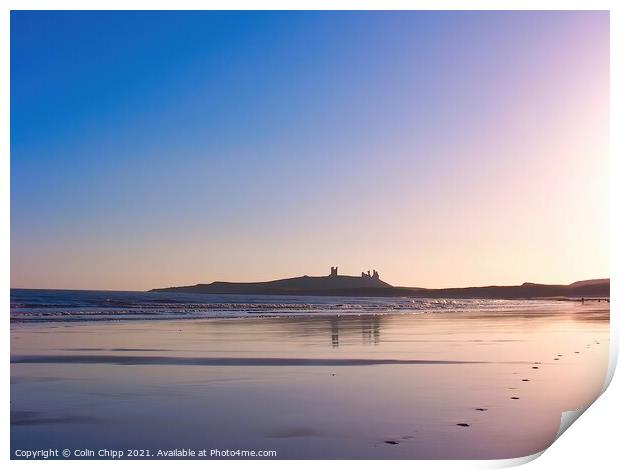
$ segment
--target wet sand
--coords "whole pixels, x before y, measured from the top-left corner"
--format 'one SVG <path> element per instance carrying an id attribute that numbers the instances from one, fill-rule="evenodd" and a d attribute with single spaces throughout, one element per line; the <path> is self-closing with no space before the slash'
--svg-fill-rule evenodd
<path id="1" fill-rule="evenodd" d="M 597 398 L 606 375 L 609 337 L 609 305 L 566 303 L 563 309 L 548 311 L 250 319 L 11 324 L 11 449 L 67 448 L 116 449 L 215 449 L 276 450 L 278 458 L 508 458 L 524 456 L 543 450 L 555 439 L 562 411 L 581 408 Z"/>

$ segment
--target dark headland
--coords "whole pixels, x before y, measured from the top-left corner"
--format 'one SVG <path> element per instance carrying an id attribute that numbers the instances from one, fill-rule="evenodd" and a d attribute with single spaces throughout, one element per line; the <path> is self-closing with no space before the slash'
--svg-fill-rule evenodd
<path id="1" fill-rule="evenodd" d="M 520 285 L 430 289 L 414 287 L 399 287 L 393 286 L 380 279 L 376 271 L 363 273 L 359 276 L 338 275 L 337 267 L 332 267 L 330 275 L 324 276 L 305 276 L 261 282 L 224 282 L 218 281 L 207 284 L 152 289 L 151 292 L 164 292 L 224 294 L 269 295 L 310 295 L 333 296 L 360 296 L 364 297 L 377 296 L 399 296 L 437 298 L 479 298 L 502 299 L 564 298 L 608 298 L 610 291 L 610 279 L 598 279 L 576 282 L 566 285 L 555 285 L 524 283 Z"/>

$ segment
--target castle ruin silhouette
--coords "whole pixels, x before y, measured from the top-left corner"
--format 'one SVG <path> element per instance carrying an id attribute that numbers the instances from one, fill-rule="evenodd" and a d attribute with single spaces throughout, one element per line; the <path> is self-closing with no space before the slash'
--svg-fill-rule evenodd
<path id="1" fill-rule="evenodd" d="M 361 273 L 361 278 L 364 279 L 370 279 L 379 280 L 379 274 L 376 270 L 372 269 L 372 275 L 370 270 Z M 332 266 L 330 272 L 330 277 L 337 277 L 338 275 L 338 267 L 336 266 Z"/>

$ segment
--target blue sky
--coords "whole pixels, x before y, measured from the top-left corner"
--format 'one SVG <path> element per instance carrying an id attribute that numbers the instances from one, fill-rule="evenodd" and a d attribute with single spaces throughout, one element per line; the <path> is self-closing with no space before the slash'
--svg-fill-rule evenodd
<path id="1" fill-rule="evenodd" d="M 376 267 L 389 283 L 430 287 L 487 283 L 560 282 L 608 275 L 607 199 L 609 48 L 608 13 L 602 12 L 13 12 L 11 18 L 11 133 L 12 285 L 16 287 L 61 287 L 135 289 L 216 280 L 255 280 L 304 274 L 321 274 L 334 263 L 351 274 Z M 585 223 L 568 230 L 575 209 Z M 512 227 L 510 216 L 519 216 L 522 222 Z"/>

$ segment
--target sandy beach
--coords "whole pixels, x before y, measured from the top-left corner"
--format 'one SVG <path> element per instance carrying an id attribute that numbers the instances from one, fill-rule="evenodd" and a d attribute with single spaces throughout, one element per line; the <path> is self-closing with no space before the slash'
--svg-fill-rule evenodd
<path id="1" fill-rule="evenodd" d="M 208 449 L 275 450 L 281 459 L 300 458 L 509 458 L 530 455 L 546 448 L 556 437 L 562 411 L 583 407 L 597 398 L 607 372 L 609 304 L 563 302 L 559 310 L 321 317 L 11 324 L 11 450 L 52 447 L 78 449 Z"/>

